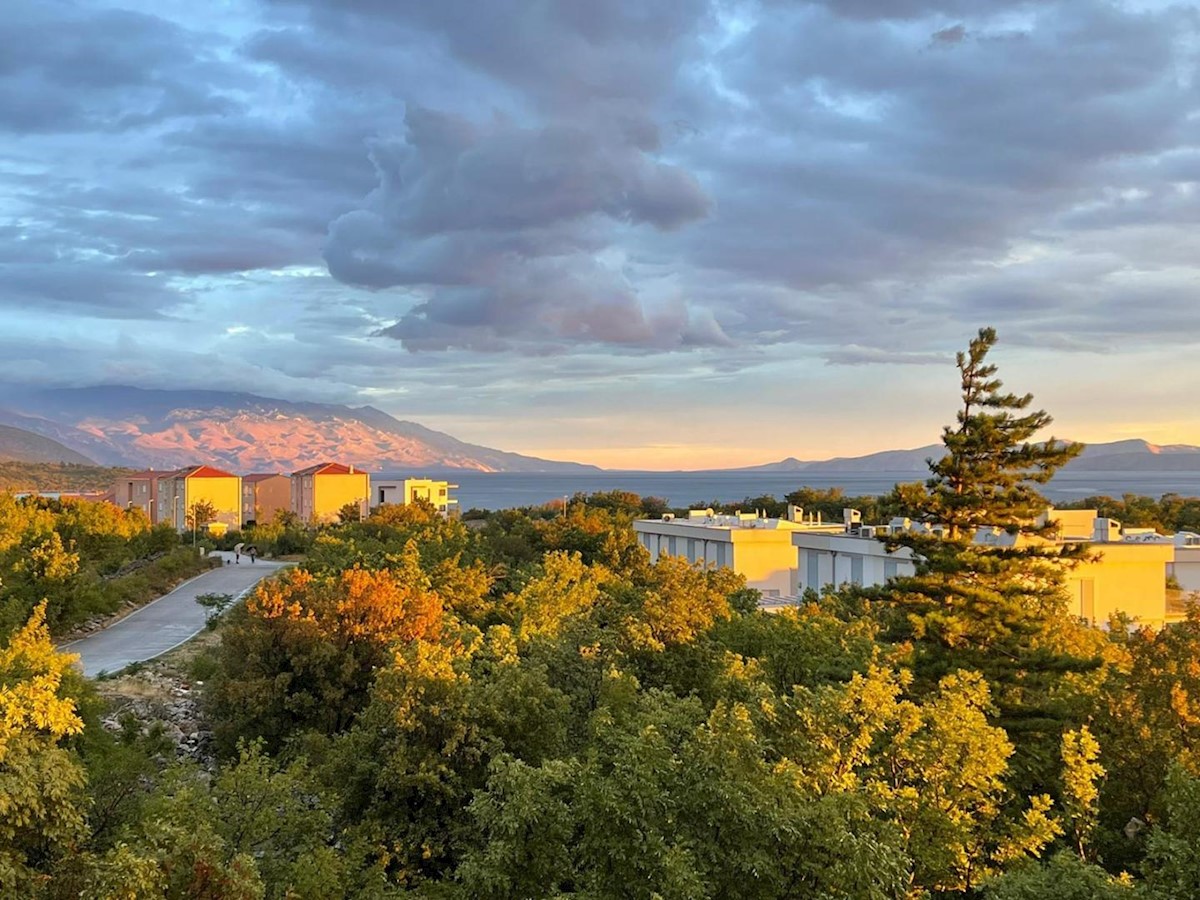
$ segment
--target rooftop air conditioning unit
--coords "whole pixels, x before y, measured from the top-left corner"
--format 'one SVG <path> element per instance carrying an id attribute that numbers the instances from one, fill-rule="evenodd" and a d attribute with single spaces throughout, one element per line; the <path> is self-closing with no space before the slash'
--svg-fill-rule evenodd
<path id="1" fill-rule="evenodd" d="M 670 522 L 674 520 L 675 516 L 673 513 L 663 513 L 661 519 L 665 522 Z"/>
<path id="2" fill-rule="evenodd" d="M 861 526 L 858 533 L 860 537 L 869 538 L 873 538 L 876 536 L 877 526 Z"/>

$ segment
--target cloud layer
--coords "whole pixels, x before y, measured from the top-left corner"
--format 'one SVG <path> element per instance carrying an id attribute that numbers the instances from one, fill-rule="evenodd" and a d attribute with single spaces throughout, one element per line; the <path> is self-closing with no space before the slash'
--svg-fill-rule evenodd
<path id="1" fill-rule="evenodd" d="M 129 380 L 183 386 L 219 384 L 320 399 L 364 399 L 486 440 L 530 409 L 547 418 L 627 416 L 608 440 L 649 443 L 650 429 L 686 426 L 699 396 L 731 429 L 757 429 L 784 404 L 819 422 L 850 405 L 904 428 L 890 403 L 854 393 L 866 373 L 881 373 L 919 400 L 926 380 L 978 324 L 996 324 L 1024 375 L 1054 379 L 1066 371 L 1128 372 L 1156 348 L 1179 354 L 1175 385 L 1200 387 L 1200 366 L 1186 362 L 1199 340 L 1200 113 L 1196 79 L 1200 15 L 1188 6 L 1149 2 L 918 0 L 597 2 L 587 3 L 247 0 L 201 10 L 178 2 L 17 2 L 0 27 L 0 340 L 4 378 L 75 384 Z M 1166 420 L 1187 414 L 1167 389 L 1150 388 L 1144 404 Z M 770 449 L 815 440 L 796 420 L 771 427 Z M 1102 420 L 1087 398 L 1066 396 L 1065 418 L 1098 427 Z M 513 432 L 522 449 L 553 452 L 550 430 Z M 927 430 L 946 417 L 935 409 L 912 427 Z M 1121 394 L 1109 373 L 1093 389 Z"/>

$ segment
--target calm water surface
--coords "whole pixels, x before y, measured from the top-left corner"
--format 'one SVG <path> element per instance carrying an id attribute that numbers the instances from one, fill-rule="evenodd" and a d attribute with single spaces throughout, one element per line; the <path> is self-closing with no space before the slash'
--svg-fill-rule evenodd
<path id="1" fill-rule="evenodd" d="M 455 492 L 462 508 L 498 509 L 536 505 L 581 492 L 625 490 L 644 496 L 664 497 L 673 506 L 705 504 L 712 501 L 733 502 L 749 497 L 772 495 L 779 498 L 801 487 L 825 488 L 840 487 L 850 496 L 887 493 L 896 483 L 922 480 L 921 472 L 816 474 L 792 473 L 686 472 L 611 472 L 568 474 L 485 473 L 460 471 L 427 474 L 448 479 L 461 487 Z M 1158 497 L 1167 492 L 1200 497 L 1200 471 L 1155 473 L 1093 472 L 1060 475 L 1043 491 L 1051 500 L 1065 502 L 1099 494 L 1114 496 L 1130 493 Z M 377 477 L 405 477 L 394 473 Z"/>

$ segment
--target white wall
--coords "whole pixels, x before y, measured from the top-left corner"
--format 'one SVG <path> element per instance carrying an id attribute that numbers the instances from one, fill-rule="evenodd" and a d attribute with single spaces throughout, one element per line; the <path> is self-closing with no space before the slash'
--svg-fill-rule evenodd
<path id="1" fill-rule="evenodd" d="M 893 554 L 888 554 L 883 543 L 875 539 L 841 535 L 797 534 L 792 537 L 797 549 L 797 564 L 795 584 L 795 594 L 808 589 L 819 591 L 827 585 L 858 584 L 862 586 L 881 586 L 889 576 L 889 562 L 895 563 L 895 572 L 890 575 L 911 575 L 915 570 L 909 549 L 902 548 Z"/>
<path id="2" fill-rule="evenodd" d="M 1175 547 L 1174 562 L 1168 565 L 1168 574 L 1174 574 L 1184 592 L 1200 591 L 1200 547 Z"/>

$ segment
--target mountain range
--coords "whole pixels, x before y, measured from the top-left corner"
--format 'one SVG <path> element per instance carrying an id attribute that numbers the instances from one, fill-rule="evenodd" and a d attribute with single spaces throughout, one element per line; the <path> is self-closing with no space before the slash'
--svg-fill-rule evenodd
<path id="1" fill-rule="evenodd" d="M 1157 445 L 1138 438 L 1114 442 L 1088 444 L 1077 458 L 1064 467 L 1063 472 L 1153 472 L 1200 471 L 1200 447 L 1182 444 Z M 922 476 L 928 474 L 926 460 L 939 458 L 946 452 L 940 443 L 912 449 L 883 451 L 858 457 L 846 457 L 815 461 L 803 461 L 793 457 L 767 464 L 730 470 L 744 472 L 865 473 L 881 472 Z"/>
<path id="2" fill-rule="evenodd" d="M 234 392 L 149 390 L 129 387 L 94 387 L 73 389 L 22 390 L 14 387 L 0 391 L 0 425 L 24 430 L 102 465 L 165 469 L 203 463 L 241 472 L 262 471 L 293 471 L 321 461 L 336 460 L 371 470 L 420 470 L 463 469 L 486 471 L 565 473 L 597 471 L 596 467 L 536 458 L 466 443 L 418 424 L 397 419 L 376 408 L 287 401 Z"/>
<path id="3" fill-rule="evenodd" d="M 0 385 L 0 458 L 34 462 L 62 462 L 171 469 L 202 462 L 242 473 L 254 471 L 294 471 L 317 462 L 337 460 L 375 471 L 454 471 L 578 474 L 601 471 L 595 466 L 547 460 L 468 443 L 416 423 L 398 419 L 374 407 L 288 401 L 235 392 L 151 390 L 129 387 L 102 387 L 32 390 Z M 1141 439 L 1089 445 L 1064 471 L 1157 472 L 1200 471 L 1200 447 L 1188 445 L 1155 445 Z M 943 454 L 941 443 L 922 447 L 823 460 L 786 459 L 771 463 L 723 471 L 781 473 L 886 473 L 919 478 L 927 474 L 926 460 Z"/>

